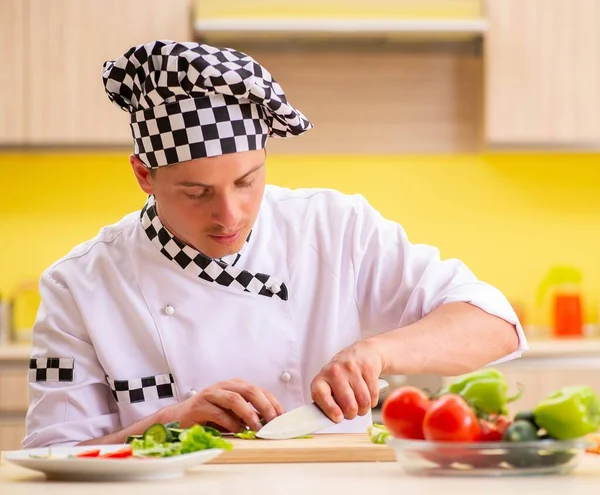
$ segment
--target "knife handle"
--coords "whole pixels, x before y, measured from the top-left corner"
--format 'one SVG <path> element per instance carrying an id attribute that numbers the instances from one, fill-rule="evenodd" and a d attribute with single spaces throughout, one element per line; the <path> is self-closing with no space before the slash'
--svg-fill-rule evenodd
<path id="1" fill-rule="evenodd" d="M 379 383 L 379 391 L 380 393 L 386 391 L 389 387 L 389 383 L 385 380 L 380 378 L 378 381 Z"/>

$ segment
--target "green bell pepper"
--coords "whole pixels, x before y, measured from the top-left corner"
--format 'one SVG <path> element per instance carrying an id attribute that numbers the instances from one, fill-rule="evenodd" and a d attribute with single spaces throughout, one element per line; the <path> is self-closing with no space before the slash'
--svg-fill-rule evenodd
<path id="1" fill-rule="evenodd" d="M 508 413 L 506 405 L 510 402 L 514 401 L 521 397 L 523 390 L 520 386 L 518 392 L 512 396 L 507 396 L 508 390 L 508 385 L 504 376 L 499 370 L 490 368 L 491 369 L 483 369 L 463 376 L 442 389 L 441 394 L 448 393 L 453 393 L 461 395 L 471 406 L 480 415 L 500 414 L 504 415 Z"/>
<path id="2" fill-rule="evenodd" d="M 581 437 L 597 431 L 600 426 L 600 400 L 593 388 L 584 385 L 566 386 L 552 393 L 535 407 L 533 411 L 536 424 L 547 432 L 553 439 L 564 440 Z"/>

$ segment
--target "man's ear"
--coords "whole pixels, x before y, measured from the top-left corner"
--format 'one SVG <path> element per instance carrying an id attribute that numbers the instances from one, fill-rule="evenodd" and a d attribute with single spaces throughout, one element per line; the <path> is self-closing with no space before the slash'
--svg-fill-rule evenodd
<path id="1" fill-rule="evenodd" d="M 139 157 L 133 154 L 130 157 L 130 163 L 139 185 L 142 190 L 148 195 L 152 195 L 154 191 L 154 186 L 153 179 L 151 175 L 150 171 L 139 158 Z"/>

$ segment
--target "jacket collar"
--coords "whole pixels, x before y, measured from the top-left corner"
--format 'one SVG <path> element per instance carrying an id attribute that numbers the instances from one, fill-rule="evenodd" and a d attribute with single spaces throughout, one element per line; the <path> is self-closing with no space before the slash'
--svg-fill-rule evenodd
<path id="1" fill-rule="evenodd" d="M 218 260 L 211 258 L 193 248 L 174 236 L 162 223 L 157 213 L 155 196 L 149 196 L 140 214 L 141 224 L 146 234 L 152 243 L 163 255 L 183 269 L 206 281 L 234 289 L 271 297 L 275 295 L 283 300 L 288 300 L 288 291 L 286 286 L 276 278 L 262 273 L 252 273 L 234 266 L 239 260 L 251 237 L 249 234 L 241 251 Z"/>

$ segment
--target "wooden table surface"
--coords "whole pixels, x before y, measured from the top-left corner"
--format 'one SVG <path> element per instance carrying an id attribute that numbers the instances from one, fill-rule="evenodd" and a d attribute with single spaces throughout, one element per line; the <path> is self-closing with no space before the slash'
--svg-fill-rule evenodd
<path id="1" fill-rule="evenodd" d="M 520 493 L 527 494 L 565 494 L 596 493 L 600 486 L 600 455 L 587 454 L 577 469 L 570 474 L 518 477 L 485 478 L 429 477 L 406 476 L 396 462 L 247 464 L 202 465 L 189 470 L 186 476 L 172 480 L 145 482 L 68 482 L 46 481 L 43 474 L 4 462 L 0 467 L 0 495 L 130 495 L 134 493 L 141 495 L 210 494 L 244 495 L 254 493 L 263 495 L 324 494 L 365 495 L 408 494 L 412 493 L 445 495 L 475 493 L 481 495 L 488 495 Z"/>

